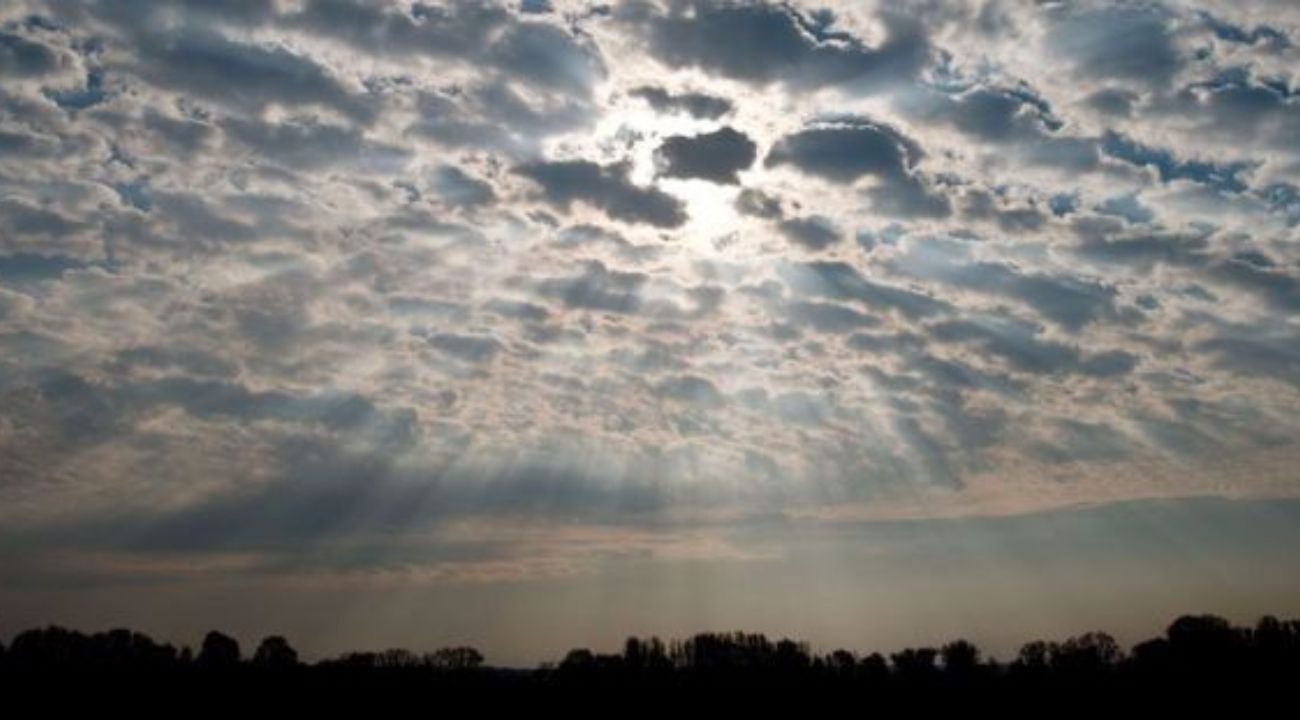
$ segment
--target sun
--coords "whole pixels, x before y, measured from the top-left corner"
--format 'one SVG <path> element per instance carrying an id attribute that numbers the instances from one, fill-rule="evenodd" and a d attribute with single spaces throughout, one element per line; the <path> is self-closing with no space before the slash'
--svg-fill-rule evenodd
<path id="1" fill-rule="evenodd" d="M 638 100 L 630 98 L 605 114 L 592 136 L 605 139 L 602 144 L 606 153 L 631 162 L 629 180 L 642 187 L 655 186 L 682 200 L 689 220 L 674 232 L 688 247 L 705 254 L 716 246 L 716 240 L 740 229 L 742 218 L 736 209 L 736 200 L 741 188 L 737 185 L 720 184 L 700 179 L 683 179 L 664 176 L 654 154 L 665 139 L 676 135 L 693 136 L 715 131 L 726 124 L 715 120 L 703 120 L 679 113 L 668 114 L 657 112 Z"/>

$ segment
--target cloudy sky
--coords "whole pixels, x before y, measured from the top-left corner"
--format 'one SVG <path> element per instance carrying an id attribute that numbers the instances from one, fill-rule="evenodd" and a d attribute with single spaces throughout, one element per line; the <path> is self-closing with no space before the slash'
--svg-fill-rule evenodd
<path id="1" fill-rule="evenodd" d="M 613 648 L 625 635 L 743 628 L 864 649 L 969 635 L 997 649 L 1092 628 L 1151 635 L 1178 611 L 1216 611 L 1243 620 L 1300 607 L 1300 505 L 1300 8 L 1292 0 L 777 2 L 527 0 L 500 4 L 329 0 L 11 0 L 0 5 L 0 574 L 0 634 L 53 621 L 94 629 L 126 624 L 187 643 L 213 625 L 245 636 L 283 631 L 310 656 L 351 648 L 476 643 L 494 662 L 533 663 L 581 643 Z"/>

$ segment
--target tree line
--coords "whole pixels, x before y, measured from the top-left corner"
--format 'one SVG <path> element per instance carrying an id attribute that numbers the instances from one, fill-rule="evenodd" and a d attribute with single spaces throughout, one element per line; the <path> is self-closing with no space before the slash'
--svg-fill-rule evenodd
<path id="1" fill-rule="evenodd" d="M 824 653 L 812 652 L 807 643 L 744 632 L 702 633 L 680 640 L 628 637 L 620 651 L 603 653 L 581 648 L 531 670 L 494 669 L 473 646 L 447 647 L 423 654 L 403 649 L 349 653 L 311 663 L 303 662 L 284 636 L 267 636 L 247 655 L 235 638 L 213 630 L 204 637 L 197 652 L 157 641 L 125 628 L 90 634 L 55 626 L 23 631 L 0 649 L 0 679 L 22 683 L 153 680 L 165 677 L 173 690 L 198 687 L 313 688 L 318 690 L 442 688 L 486 692 L 583 693 L 588 696 L 649 690 L 684 693 L 742 690 L 748 698 L 768 691 L 817 690 L 822 698 L 838 693 L 871 693 L 880 700 L 926 697 L 1057 697 L 1066 694 L 1088 697 L 1175 694 L 1183 699 L 1201 693 L 1292 691 L 1300 687 L 1300 621 L 1263 617 L 1252 627 L 1238 627 L 1215 615 L 1185 615 L 1174 620 L 1162 635 L 1125 649 L 1105 632 L 1090 632 L 1061 641 L 1036 641 L 1025 644 L 1009 662 L 986 657 L 973 643 L 960 639 L 937 646 L 860 654 L 843 648 Z"/>

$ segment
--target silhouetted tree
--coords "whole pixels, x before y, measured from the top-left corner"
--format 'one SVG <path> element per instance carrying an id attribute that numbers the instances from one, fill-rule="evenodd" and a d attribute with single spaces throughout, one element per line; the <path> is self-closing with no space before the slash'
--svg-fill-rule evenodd
<path id="1" fill-rule="evenodd" d="M 274 635 L 264 638 L 259 645 L 254 654 L 252 661 L 255 666 L 266 669 L 283 669 L 296 667 L 298 663 L 298 654 L 283 636 Z"/>
<path id="2" fill-rule="evenodd" d="M 980 651 L 971 643 L 963 639 L 959 639 L 943 646 L 940 651 L 945 672 L 966 675 L 972 674 L 977 670 L 980 660 Z"/>
<path id="3" fill-rule="evenodd" d="M 933 648 L 909 648 L 890 655 L 894 670 L 901 681 L 912 683 L 924 683 L 933 681 L 937 675 L 937 669 L 935 662 L 939 652 Z"/>
<path id="4" fill-rule="evenodd" d="M 1207 669 L 1235 661 L 1240 651 L 1245 645 L 1245 635 L 1233 627 L 1226 619 L 1212 615 L 1180 616 L 1167 628 L 1166 636 L 1173 652 L 1184 664 L 1201 669 Z"/>
<path id="5" fill-rule="evenodd" d="M 1123 653 L 1115 639 L 1104 632 L 1090 632 L 1079 636 L 1073 637 L 1060 644 L 1052 643 L 1049 647 L 1050 660 L 1053 670 L 1060 672 L 1067 676 L 1098 675 L 1106 672 L 1122 659 Z"/>
<path id="6" fill-rule="evenodd" d="M 858 663 L 857 659 L 853 653 L 845 649 L 838 649 L 829 654 L 827 661 L 827 668 L 837 675 L 842 676 L 851 676 L 855 673 Z"/>
<path id="7" fill-rule="evenodd" d="M 474 670 L 481 666 L 484 660 L 483 656 L 476 648 L 465 646 L 460 646 L 440 649 L 430 655 L 426 656 L 426 663 L 430 666 L 439 670 L 456 671 Z"/>
<path id="8" fill-rule="evenodd" d="M 595 666 L 595 657 L 591 650 L 585 649 L 574 649 L 569 651 L 561 662 L 559 667 L 562 671 L 575 672 L 591 671 Z"/>
<path id="9" fill-rule="evenodd" d="M 878 652 L 874 652 L 862 659 L 859 665 L 859 669 L 862 677 L 868 682 L 874 684 L 881 684 L 888 680 L 890 676 L 890 669 L 886 658 Z"/>
<path id="10" fill-rule="evenodd" d="M 407 669 L 422 666 L 422 659 L 412 651 L 402 648 L 392 648 L 380 652 L 375 659 L 376 667 L 396 669 L 403 668 Z"/>
<path id="11" fill-rule="evenodd" d="M 207 669 L 228 669 L 238 666 L 241 661 L 241 651 L 238 642 L 233 638 L 215 630 L 209 632 L 203 640 L 199 654 L 196 661 L 197 666 Z"/>
<path id="12" fill-rule="evenodd" d="M 634 637 L 630 637 L 625 640 L 623 656 L 624 662 L 627 668 L 634 671 L 648 671 L 661 672 L 671 668 L 671 663 L 664 643 L 657 637 L 652 637 L 644 640 Z"/>
<path id="13" fill-rule="evenodd" d="M 482 653 L 468 646 L 449 647 L 419 656 L 407 649 L 349 653 L 305 666 L 284 637 L 263 638 L 250 662 L 252 668 L 299 668 L 293 673 L 222 672 L 242 663 L 237 641 L 216 631 L 207 634 L 192 667 L 188 667 L 191 654 L 122 627 L 90 635 L 55 626 L 21 632 L 0 649 L 0 687 L 70 688 L 99 682 L 102 689 L 137 682 L 182 693 L 250 688 L 257 692 L 312 686 L 313 696 L 321 692 L 377 692 L 381 695 L 466 692 L 557 692 L 606 699 L 681 693 L 687 699 L 726 689 L 729 700 L 763 699 L 772 688 L 791 698 L 843 697 L 837 692 L 863 693 L 880 707 L 893 702 L 914 705 L 948 697 L 965 702 L 990 698 L 1019 699 L 1044 708 L 1058 698 L 1116 701 L 1151 700 L 1197 703 L 1212 697 L 1235 700 L 1276 696 L 1293 688 L 1300 675 L 1300 621 L 1263 617 L 1254 627 L 1237 627 L 1215 615 L 1177 617 L 1163 636 L 1135 644 L 1127 656 L 1111 636 L 1097 631 L 1058 642 L 1035 641 L 1024 645 L 1009 666 L 983 660 L 977 646 L 961 638 L 939 647 L 904 648 L 888 658 L 876 652 L 861 658 L 846 648 L 815 656 L 805 643 L 743 632 L 701 633 L 682 640 L 626 638 L 621 653 L 605 654 L 582 648 L 571 650 L 561 662 L 531 672 L 485 668 Z"/>

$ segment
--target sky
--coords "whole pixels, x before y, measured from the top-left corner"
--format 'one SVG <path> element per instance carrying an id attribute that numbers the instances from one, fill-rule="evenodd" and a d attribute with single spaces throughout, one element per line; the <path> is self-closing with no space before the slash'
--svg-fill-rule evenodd
<path id="1" fill-rule="evenodd" d="M 579 645 L 614 650 L 626 636 L 737 629 L 808 639 L 815 648 L 888 649 L 967 636 L 1006 658 L 1024 641 L 1103 629 L 1128 642 L 1156 634 L 1179 612 L 1217 612 L 1240 622 L 1300 609 L 1300 382 L 1300 9 L 1292 0 L 1127 2 L 1080 0 L 371 2 L 367 0 L 9 0 L 0 6 L 0 637 L 54 622 L 89 630 L 129 626 L 181 644 L 216 626 L 246 641 L 281 632 L 309 658 L 355 649 L 476 644 L 494 664 L 533 665 Z"/>

